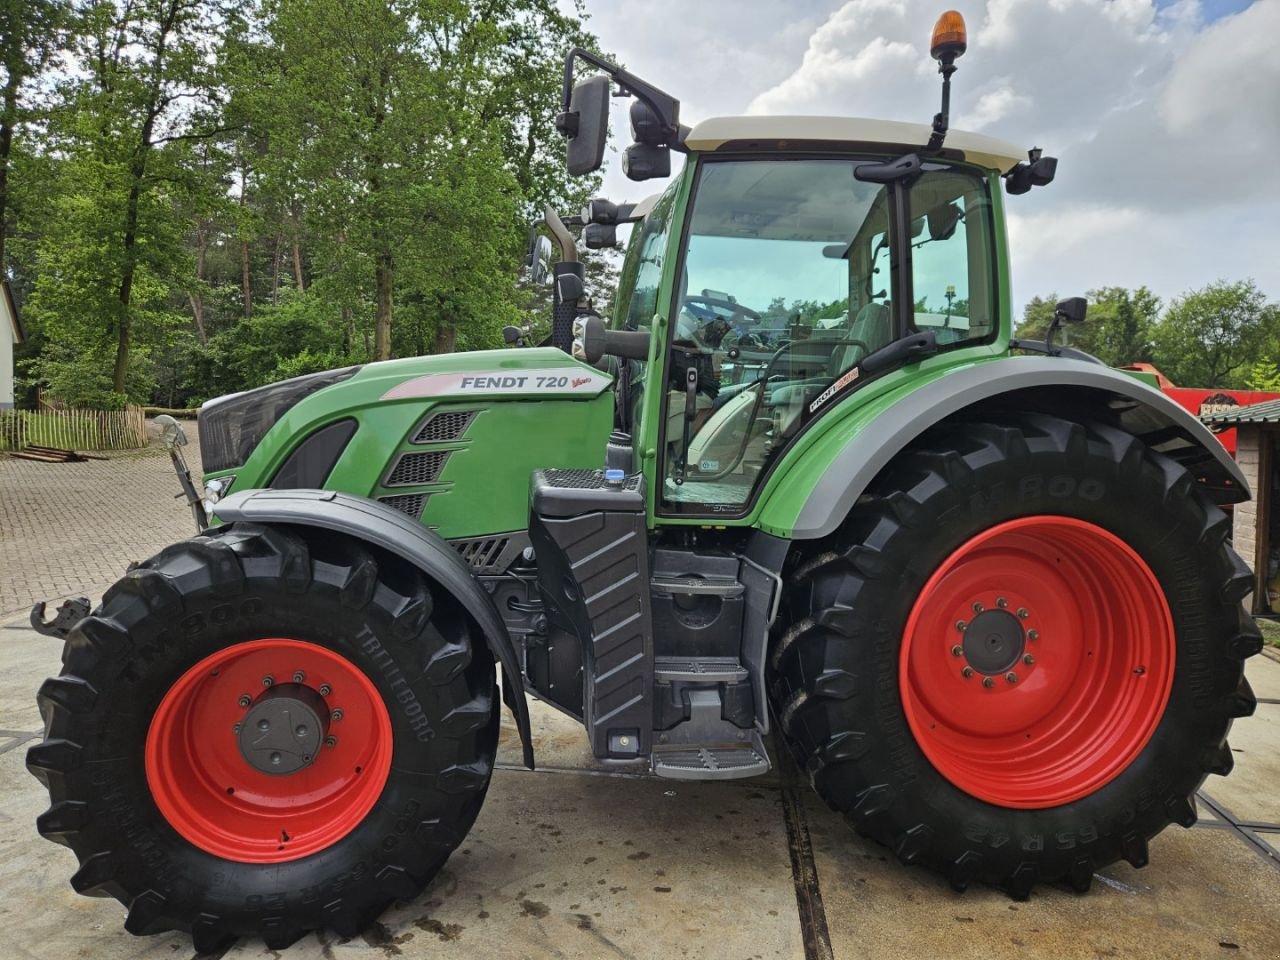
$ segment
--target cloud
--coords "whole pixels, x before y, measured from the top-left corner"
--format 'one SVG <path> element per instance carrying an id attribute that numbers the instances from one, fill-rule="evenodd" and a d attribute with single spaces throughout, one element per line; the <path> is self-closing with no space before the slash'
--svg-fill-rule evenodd
<path id="1" fill-rule="evenodd" d="M 1224 5 L 1181 0 L 957 0 L 970 28 L 969 49 L 953 82 L 953 123 L 1060 157 L 1057 182 L 1009 201 L 1016 302 L 1050 290 L 1077 292 L 1106 283 L 1150 285 L 1167 298 L 1218 278 L 1254 277 L 1273 297 L 1280 297 L 1280 259 L 1271 254 L 1280 217 L 1280 176 L 1273 167 L 1280 152 L 1280 60 L 1269 47 L 1280 34 L 1280 0 L 1258 0 L 1243 10 L 1209 21 Z M 650 25 L 678 8 L 681 31 L 659 31 L 646 25 L 625 31 L 629 64 L 684 99 L 686 123 L 714 113 L 825 114 L 929 121 L 937 108 L 940 82 L 927 50 L 929 29 L 940 8 L 936 0 L 806 0 L 797 6 L 752 0 L 701 0 L 696 4 L 661 0 Z M 617 23 L 636 24 L 634 1 L 618 4 Z M 618 188 L 634 196 L 652 192 L 653 183 Z"/>

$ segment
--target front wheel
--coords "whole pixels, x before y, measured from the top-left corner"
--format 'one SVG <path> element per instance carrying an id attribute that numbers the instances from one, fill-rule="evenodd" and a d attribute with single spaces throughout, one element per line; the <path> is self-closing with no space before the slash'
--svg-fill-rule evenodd
<path id="1" fill-rule="evenodd" d="M 62 674 L 45 682 L 38 697 L 46 725 L 46 740 L 28 753 L 28 767 L 49 789 L 52 805 L 37 823 L 43 836 L 71 847 L 81 862 L 71 884 L 81 894 L 116 897 L 129 909 L 125 927 L 137 935 L 189 929 L 199 951 L 213 951 L 235 936 L 260 936 L 271 948 L 282 948 L 312 929 L 327 927 L 351 937 L 395 899 L 416 897 L 465 835 L 478 814 L 492 771 L 498 724 L 494 665 L 474 627 L 448 596 L 437 594 L 417 571 L 346 538 L 243 524 L 174 545 L 127 575 L 68 637 Z"/>
<path id="2" fill-rule="evenodd" d="M 1182 467 L 1117 428 L 1021 412 L 950 423 L 928 432 L 878 479 L 836 535 L 792 570 L 787 622 L 775 638 L 771 661 L 773 702 L 784 734 L 824 799 L 863 833 L 892 847 L 902 861 L 935 867 L 959 890 L 974 880 L 997 884 L 1024 898 L 1036 882 L 1065 881 L 1086 890 L 1095 870 L 1122 858 L 1139 867 L 1146 863 L 1148 840 L 1170 823 L 1194 823 L 1193 794 L 1208 773 L 1227 774 L 1232 760 L 1225 740 L 1232 718 L 1251 714 L 1254 704 L 1241 662 L 1261 647 L 1258 632 L 1239 604 L 1252 579 L 1227 542 L 1229 522 Z"/>

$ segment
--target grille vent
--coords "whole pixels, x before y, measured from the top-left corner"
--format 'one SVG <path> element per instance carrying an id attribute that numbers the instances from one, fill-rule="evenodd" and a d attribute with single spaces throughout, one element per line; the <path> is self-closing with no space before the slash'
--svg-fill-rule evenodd
<path id="1" fill-rule="evenodd" d="M 476 411 L 440 411 L 429 416 L 410 441 L 417 444 L 454 441 L 462 436 L 476 415 Z"/>
<path id="2" fill-rule="evenodd" d="M 387 486 L 408 486 L 433 482 L 438 478 L 449 455 L 449 451 L 437 451 L 401 454 L 385 484 Z"/>
<path id="3" fill-rule="evenodd" d="M 552 468 L 541 471 L 545 483 L 551 487 L 561 489 L 583 489 L 598 490 L 606 487 L 603 477 L 603 472 L 597 469 L 556 469 Z M 639 489 L 640 475 L 624 478 L 622 489 L 631 490 Z"/>
<path id="4" fill-rule="evenodd" d="M 406 494 L 380 497 L 378 501 L 402 512 L 416 520 L 420 518 L 425 503 L 429 494 L 422 493 L 420 494 Z"/>
<path id="5" fill-rule="evenodd" d="M 496 574 L 504 572 L 520 555 L 530 542 L 527 534 L 523 532 L 483 537 L 452 540 L 451 544 L 475 573 Z"/>

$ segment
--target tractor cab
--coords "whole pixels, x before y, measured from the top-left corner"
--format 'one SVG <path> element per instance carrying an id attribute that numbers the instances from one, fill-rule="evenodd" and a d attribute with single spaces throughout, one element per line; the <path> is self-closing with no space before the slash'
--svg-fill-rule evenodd
<path id="1" fill-rule="evenodd" d="M 859 177 L 900 155 L 912 140 L 927 141 L 928 127 L 835 118 L 722 118 L 697 125 L 683 142 L 692 154 L 683 174 L 659 197 L 633 233 L 609 330 L 643 337 L 634 346 L 655 345 L 654 357 L 618 357 L 620 427 L 659 455 L 657 514 L 677 516 L 741 514 L 748 510 L 761 480 L 814 421 L 875 375 L 936 353 L 989 347 L 1008 326 L 1001 313 L 997 244 L 1004 242 L 997 176 L 1018 163 L 1012 147 L 969 135 L 953 135 L 965 159 L 924 161 L 914 176 L 885 183 Z M 598 342 L 601 348 L 625 342 L 620 336 Z M 910 349 L 885 353 L 899 343 Z"/>

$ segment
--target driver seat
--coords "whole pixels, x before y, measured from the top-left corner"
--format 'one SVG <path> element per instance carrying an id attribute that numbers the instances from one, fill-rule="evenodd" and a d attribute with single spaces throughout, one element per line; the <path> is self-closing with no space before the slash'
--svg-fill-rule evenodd
<path id="1" fill-rule="evenodd" d="M 843 335 L 846 339 L 860 341 L 866 345 L 867 352 L 873 352 L 888 344 L 892 338 L 892 315 L 887 305 L 872 301 L 861 307 Z M 862 345 L 850 342 L 842 344 L 834 350 L 831 359 L 830 374 L 834 377 L 844 373 L 865 356 Z"/>

